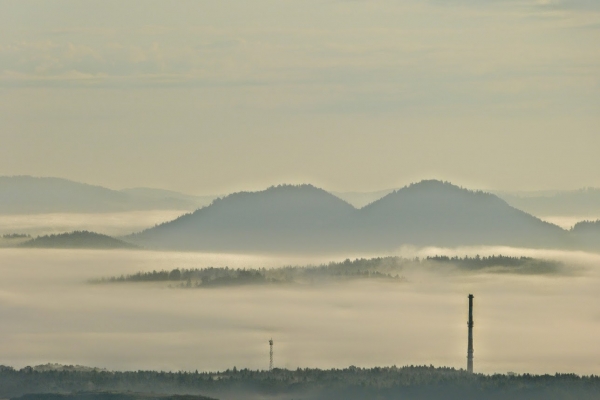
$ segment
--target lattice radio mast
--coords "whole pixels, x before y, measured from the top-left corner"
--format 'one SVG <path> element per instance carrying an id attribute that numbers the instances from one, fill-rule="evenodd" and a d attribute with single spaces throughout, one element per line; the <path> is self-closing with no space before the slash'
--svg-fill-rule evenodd
<path id="1" fill-rule="evenodd" d="M 270 358 L 269 367 L 269 371 L 272 371 L 273 369 L 273 340 L 271 339 L 269 340 L 270 350 Z"/>

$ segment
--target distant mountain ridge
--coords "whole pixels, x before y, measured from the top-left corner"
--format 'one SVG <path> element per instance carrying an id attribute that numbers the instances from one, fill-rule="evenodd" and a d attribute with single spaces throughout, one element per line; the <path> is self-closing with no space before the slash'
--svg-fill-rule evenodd
<path id="1" fill-rule="evenodd" d="M 576 190 L 556 190 L 512 192 L 506 191 L 491 191 L 489 192 L 496 195 L 512 206 L 516 208 L 538 217 L 558 216 L 585 217 L 595 216 L 596 218 L 600 218 L 600 188 L 589 187 Z M 382 198 L 386 195 L 399 189 L 388 189 L 379 191 L 367 192 L 333 192 L 331 193 L 351 204 L 357 208 L 361 208 L 369 204 Z"/>
<path id="2" fill-rule="evenodd" d="M 0 214 L 79 213 L 113 212 L 170 209 L 174 210 L 191 211 L 209 204 L 215 196 L 193 196 L 167 190 L 144 188 L 138 188 L 126 189 L 119 191 L 106 188 L 72 181 L 60 178 L 46 177 L 16 176 L 0 176 Z"/>
<path id="3" fill-rule="evenodd" d="M 600 219 L 595 221 L 582 221 L 578 223 L 572 228 L 571 232 L 584 249 L 593 251 L 597 249 L 600 242 Z"/>
<path id="4" fill-rule="evenodd" d="M 569 232 L 512 207 L 503 200 L 492 194 L 467 190 L 446 182 L 430 180 L 410 185 L 391 193 L 361 209 L 357 209 L 327 192 L 310 185 L 280 185 L 263 191 L 234 193 L 222 199 L 215 200 L 211 205 L 190 214 L 183 215 L 175 220 L 127 237 L 127 240 L 147 247 L 164 249 L 241 252 L 303 251 L 389 251 L 404 245 L 427 246 L 498 245 L 530 247 L 552 247 L 569 248 L 575 244 Z"/>
<path id="5" fill-rule="evenodd" d="M 540 216 L 555 216 L 570 215 L 574 216 L 591 215 L 595 215 L 600 218 L 600 188 L 586 188 L 582 189 L 569 191 L 537 192 L 512 193 L 500 192 L 496 194 L 515 207 L 532 214 Z"/>
<path id="6" fill-rule="evenodd" d="M 74 249 L 128 249 L 137 248 L 137 246 L 109 236 L 87 231 L 75 231 L 73 232 L 41 236 L 19 244 L 18 247 L 33 248 L 51 248 Z"/>
<path id="7" fill-rule="evenodd" d="M 596 229 L 566 231 L 515 208 L 494 194 L 468 190 L 449 183 L 435 180 L 422 181 L 391 192 L 359 209 L 327 191 L 308 185 L 280 185 L 256 192 L 241 192 L 215 199 L 207 205 L 212 196 L 202 198 L 160 189 L 135 188 L 118 191 L 56 178 L 0 177 L 0 213 L 78 212 L 82 213 L 169 209 L 193 211 L 176 219 L 127 237 L 126 240 L 148 248 L 200 251 L 255 252 L 377 252 L 393 250 L 403 245 L 426 246 L 458 246 L 499 245 L 524 247 L 598 250 L 600 239 Z"/>

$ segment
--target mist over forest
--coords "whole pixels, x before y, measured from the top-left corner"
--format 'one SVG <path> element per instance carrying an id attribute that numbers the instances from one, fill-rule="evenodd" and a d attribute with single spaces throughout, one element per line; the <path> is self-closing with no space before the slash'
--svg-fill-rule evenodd
<path id="1" fill-rule="evenodd" d="M 131 188 L 120 190 L 114 190 L 99 186 L 76 182 L 61 178 L 47 177 L 17 176 L 0 176 L 0 214 L 31 214 L 54 213 L 103 213 L 125 211 L 160 210 L 192 210 L 208 204 L 215 196 L 194 196 L 167 190 L 146 188 Z"/>
<path id="2" fill-rule="evenodd" d="M 22 0 L 0 2 L 0 400 L 505 400 L 600 400 L 600 157 L 600 0 L 399 1 L 389 0 L 116 1 Z"/>
<path id="3" fill-rule="evenodd" d="M 449 183 L 435 180 L 424 181 L 396 190 L 377 192 L 378 198 L 358 209 L 338 197 L 311 185 L 279 185 L 257 192 L 241 192 L 214 199 L 210 204 L 196 203 L 196 210 L 183 215 L 175 210 L 164 210 L 179 218 L 164 221 L 170 214 L 147 215 L 146 228 L 153 220 L 155 226 L 127 235 L 133 230 L 144 226 L 142 220 L 127 222 L 130 218 L 124 214 L 105 213 L 112 208 L 104 208 L 106 219 L 99 218 L 93 214 L 77 214 L 82 208 L 68 204 L 79 202 L 86 203 L 97 191 L 119 197 L 108 189 L 48 178 L 14 177 L 5 179 L 6 193 L 0 205 L 1 220 L 5 220 L 4 235 L 33 234 L 40 232 L 51 232 L 25 244 L 18 240 L 2 239 L 0 246 L 22 245 L 42 247 L 103 248 L 127 246 L 117 240 L 148 249 L 221 252 L 258 253 L 265 252 L 292 253 L 315 252 L 323 253 L 350 252 L 388 253 L 402 246 L 514 246 L 526 248 L 554 248 L 593 251 L 600 249 L 600 229 L 590 221 L 580 221 L 567 230 L 513 207 L 510 195 L 503 195 L 509 203 L 490 193 L 468 190 Z M 48 229 L 54 221 L 37 216 L 40 226 L 25 225 L 26 216 L 10 215 L 10 204 L 27 205 L 29 197 L 44 202 L 43 194 L 50 189 L 55 199 L 50 198 L 49 209 L 55 204 L 62 204 L 61 211 L 69 210 L 83 220 L 88 216 L 90 222 L 78 222 L 70 226 L 87 228 L 68 232 L 68 227 Z M 115 240 L 97 238 L 97 242 L 83 238 L 81 232 L 93 231 L 102 225 Z M 152 199 L 168 199 L 172 192 L 157 190 L 135 189 L 124 192 L 141 193 Z M 68 214 L 56 214 L 55 220 L 68 221 L 73 218 Z M 591 190 L 576 192 L 578 198 L 596 193 Z M 136 212 L 148 213 L 141 204 Z M 38 203 L 30 203 L 32 208 L 39 207 Z M 72 240 L 65 241 L 67 232 Z"/>
<path id="4" fill-rule="evenodd" d="M 179 269 L 144 272 L 138 272 L 134 274 L 106 277 L 89 280 L 93 284 L 122 283 L 167 282 L 170 287 L 187 288 L 211 288 L 229 286 L 258 285 L 321 284 L 367 279 L 386 280 L 400 282 L 407 281 L 401 273 L 415 270 L 448 273 L 455 271 L 472 272 L 527 274 L 549 274 L 574 273 L 566 268 L 563 263 L 557 261 L 536 259 L 529 257 L 491 256 L 459 257 L 437 256 L 411 259 L 398 257 L 346 260 L 342 262 L 333 262 L 316 266 L 284 266 L 277 268 L 242 269 L 218 268 L 210 267 L 199 269 Z"/>
<path id="5" fill-rule="evenodd" d="M 599 390 L 596 374 L 598 354 L 593 341 L 598 321 L 594 305 L 598 283 L 598 221 L 581 221 L 568 231 L 517 209 L 493 194 L 468 190 L 442 181 L 423 181 L 392 192 L 360 209 L 313 185 L 281 185 L 258 192 L 241 192 L 213 200 L 210 204 L 134 234 L 112 236 L 93 231 L 93 226 L 107 226 L 99 215 L 116 219 L 115 232 L 125 232 L 130 221 L 119 221 L 126 213 L 78 214 L 77 228 L 86 217 L 91 228 L 44 234 L 46 228 L 12 229 L 0 237 L 3 279 L 0 283 L 1 336 L 0 396 L 36 400 L 99 400 L 170 399 L 174 395 L 216 399 L 261 398 L 293 399 L 432 398 L 492 398 L 539 399 L 596 398 Z M 464 371 L 466 330 L 464 324 L 467 292 L 476 294 L 476 375 Z M 275 368 L 269 372 L 267 339 L 275 340 Z M 55 218 L 68 221 L 68 212 Z M 37 215 L 33 221 L 51 221 Z"/>
<path id="6" fill-rule="evenodd" d="M 495 374 L 490 376 L 470 374 L 463 370 L 425 366 L 359 368 L 352 366 L 343 369 L 323 370 L 307 368 L 293 370 L 277 369 L 271 371 L 240 369 L 235 368 L 220 372 L 183 372 L 171 373 L 148 371 L 124 372 L 96 371 L 69 369 L 62 371 L 39 371 L 35 368 L 16 370 L 9 368 L 0 368 L 0 396 L 15 396 L 30 393 L 16 399 L 25 400 L 211 400 L 201 394 L 222 399 L 312 399 L 356 400 L 369 398 L 388 399 L 406 398 L 415 399 L 505 399 L 508 395 L 515 400 L 596 399 L 600 393 L 600 378 L 596 376 L 579 376 L 572 374 L 559 374 L 538 376 L 529 374 Z M 43 393 L 50 388 L 74 394 L 53 395 Z M 171 392 L 179 396 L 168 397 Z"/>

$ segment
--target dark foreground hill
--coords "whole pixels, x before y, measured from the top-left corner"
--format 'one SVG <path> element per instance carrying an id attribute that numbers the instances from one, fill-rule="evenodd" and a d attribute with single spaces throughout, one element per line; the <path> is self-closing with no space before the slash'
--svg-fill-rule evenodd
<path id="1" fill-rule="evenodd" d="M 244 369 L 210 373 L 190 373 L 184 372 L 170 373 L 150 371 L 122 372 L 96 371 L 53 371 L 37 372 L 28 367 L 20 370 L 0 366 L 0 398 L 15 398 L 24 394 L 49 393 L 74 393 L 82 391 L 113 391 L 126 392 L 202 395 L 225 400 L 235 399 L 322 400 L 404 399 L 419 400 L 505 400 L 593 400 L 600 398 L 600 378 L 596 376 L 581 377 L 573 374 L 539 375 L 492 375 L 472 374 L 452 368 L 436 368 L 432 366 L 413 366 L 399 368 L 395 367 L 353 368 L 327 370 L 313 369 L 258 371 Z M 28 396 L 25 400 L 62 400 L 89 399 L 82 397 L 56 398 L 39 396 Z"/>
<path id="2" fill-rule="evenodd" d="M 76 231 L 69 233 L 57 234 L 41 236 L 20 244 L 19 247 L 34 248 L 65 248 L 74 249 L 78 248 L 95 249 L 117 249 L 138 248 L 136 246 L 118 239 L 105 235 L 87 231 Z"/>
<path id="3" fill-rule="evenodd" d="M 16 398 L 13 400 L 216 400 L 211 398 L 199 395 L 165 395 L 150 393 L 115 392 L 102 391 L 100 392 L 90 392 L 86 391 L 66 394 L 62 393 L 50 393 L 28 394 Z"/>
<path id="4" fill-rule="evenodd" d="M 511 206 L 493 194 L 470 191 L 441 181 L 424 181 L 393 192 L 363 208 L 358 210 L 327 192 L 309 185 L 296 186 L 284 185 L 253 193 L 236 193 L 214 202 L 209 206 L 175 220 L 130 236 L 126 240 L 151 248 L 189 250 L 243 252 L 306 252 L 310 251 L 343 252 L 353 251 L 370 252 L 390 251 L 404 245 L 427 246 L 495 245 L 544 248 L 568 248 L 574 245 L 568 232 L 559 227 L 542 221 Z"/>

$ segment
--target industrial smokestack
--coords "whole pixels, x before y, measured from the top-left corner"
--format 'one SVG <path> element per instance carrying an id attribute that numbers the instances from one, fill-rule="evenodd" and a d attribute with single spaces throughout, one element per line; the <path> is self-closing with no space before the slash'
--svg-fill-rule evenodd
<path id="1" fill-rule="evenodd" d="M 269 340 L 270 350 L 270 356 L 269 371 L 272 371 L 273 369 L 273 340 L 271 339 Z"/>
<path id="2" fill-rule="evenodd" d="M 469 373 L 473 373 L 473 355 L 474 351 L 473 346 L 473 328 L 474 324 L 473 319 L 473 300 L 474 296 L 470 293 L 468 297 L 469 299 L 469 309 L 468 332 L 468 355 L 467 357 L 468 361 L 467 366 L 467 370 Z"/>

